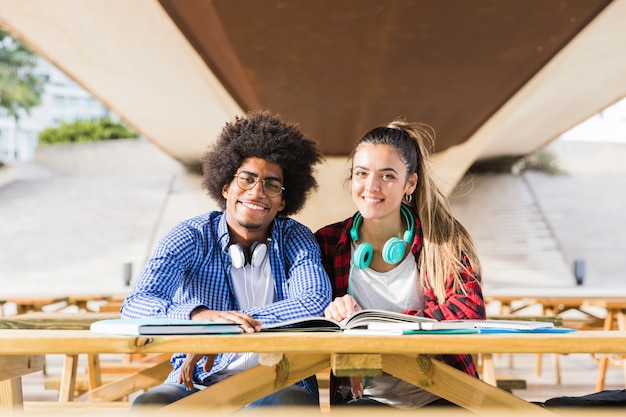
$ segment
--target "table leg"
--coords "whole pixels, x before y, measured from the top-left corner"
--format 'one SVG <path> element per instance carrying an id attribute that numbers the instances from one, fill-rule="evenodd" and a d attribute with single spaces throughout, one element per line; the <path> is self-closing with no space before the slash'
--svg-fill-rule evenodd
<path id="1" fill-rule="evenodd" d="M 596 385 L 596 391 L 598 392 L 604 390 L 604 383 L 606 375 L 606 371 L 608 366 L 609 360 L 608 356 L 602 356 L 599 361 L 598 374 Z M 606 330 L 611 330 L 613 326 L 613 321 L 615 317 L 615 313 L 613 309 L 607 309 L 607 313 L 605 317 L 603 329 Z"/>
<path id="2" fill-rule="evenodd" d="M 69 402 L 74 400 L 75 392 L 75 386 L 77 374 L 77 370 L 78 354 L 68 354 L 65 358 L 64 363 L 59 391 L 59 402 Z"/>
<path id="3" fill-rule="evenodd" d="M 11 379 L 0 381 L 0 414 L 4 415 L 4 412 L 23 411 L 23 403 L 22 384 L 21 377 L 16 377 Z"/>
<path id="4" fill-rule="evenodd" d="M 414 357 L 403 355 L 383 355 L 383 370 L 388 373 L 433 393 L 475 413 L 493 415 L 493 411 L 500 411 L 506 409 L 531 415 L 555 415 L 549 411 L 471 376 L 440 361 L 432 359 L 424 354 Z"/>
<path id="5" fill-rule="evenodd" d="M 493 359 L 493 354 L 481 354 L 482 365 L 483 369 L 482 376 L 482 380 L 487 383 L 493 386 L 497 386 L 497 379 L 495 375 L 495 369 Z"/>
<path id="6" fill-rule="evenodd" d="M 100 367 L 99 354 L 88 354 L 87 357 L 88 362 L 87 366 L 87 370 L 89 379 L 89 390 L 92 390 L 102 385 L 101 371 Z"/>
<path id="7" fill-rule="evenodd" d="M 626 310 L 622 309 L 618 312 L 617 316 L 617 320 L 618 330 L 622 331 L 626 331 Z M 622 356 L 621 365 L 622 367 L 624 372 L 625 384 L 626 386 L 626 360 L 623 354 Z"/>

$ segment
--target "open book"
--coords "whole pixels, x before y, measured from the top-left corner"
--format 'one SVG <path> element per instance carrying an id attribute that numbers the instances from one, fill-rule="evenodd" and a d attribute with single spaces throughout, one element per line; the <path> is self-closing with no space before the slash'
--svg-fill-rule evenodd
<path id="1" fill-rule="evenodd" d="M 381 330 L 400 331 L 423 330 L 439 330 L 468 329 L 473 328 L 473 323 L 456 320 L 454 321 L 439 321 L 429 318 L 382 310 L 372 309 L 365 309 L 355 313 L 349 317 L 340 322 L 328 318 L 320 317 L 311 317 L 291 320 L 270 325 L 262 325 L 262 331 L 337 331 L 358 329 Z"/>
<path id="2" fill-rule="evenodd" d="M 368 332 L 380 334 L 408 334 L 424 332 L 463 333 L 529 332 L 568 332 L 573 330 L 571 329 L 556 327 L 550 322 L 523 320 L 493 319 L 479 320 L 448 320 L 438 321 L 434 319 L 375 309 L 367 309 L 356 312 L 348 318 L 340 322 L 322 317 L 313 317 L 297 319 L 270 325 L 264 325 L 261 331 L 343 331 L 354 334 L 364 334 Z"/>
<path id="3" fill-rule="evenodd" d="M 139 319 L 110 319 L 93 322 L 90 326 L 91 333 L 107 334 L 130 335 L 171 335 L 194 334 L 217 334 L 240 333 L 240 324 L 231 322 L 215 322 L 161 318 L 141 318 Z"/>

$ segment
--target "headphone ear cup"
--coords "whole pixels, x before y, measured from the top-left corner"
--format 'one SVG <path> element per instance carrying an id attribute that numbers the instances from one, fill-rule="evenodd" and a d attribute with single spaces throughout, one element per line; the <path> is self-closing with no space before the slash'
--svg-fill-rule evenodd
<path id="1" fill-rule="evenodd" d="M 383 247 L 382 254 L 383 260 L 388 264 L 395 264 L 401 261 L 404 256 L 405 252 L 405 242 L 401 239 L 395 237 L 388 240 Z"/>
<path id="2" fill-rule="evenodd" d="M 255 242 L 251 245 L 250 252 L 251 254 L 249 262 L 253 267 L 258 267 L 263 261 L 267 253 L 267 245 L 262 242 Z"/>
<path id="3" fill-rule="evenodd" d="M 369 266 L 373 257 L 373 247 L 368 242 L 364 242 L 355 247 L 353 258 L 353 262 L 354 266 L 360 269 L 364 269 Z"/>
<path id="4" fill-rule="evenodd" d="M 249 257 L 250 257 L 249 253 L 245 247 L 239 243 L 237 243 L 229 246 L 228 252 L 231 257 L 232 262 L 232 266 L 236 268 L 243 268 L 249 261 Z"/>

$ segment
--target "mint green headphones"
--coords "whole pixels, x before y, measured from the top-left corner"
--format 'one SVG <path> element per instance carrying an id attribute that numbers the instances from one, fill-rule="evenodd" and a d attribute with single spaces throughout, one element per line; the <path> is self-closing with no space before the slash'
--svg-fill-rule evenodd
<path id="1" fill-rule="evenodd" d="M 407 245 L 412 243 L 414 235 L 414 222 L 413 217 L 409 209 L 405 204 L 401 204 L 401 211 L 407 224 L 408 228 L 405 232 L 402 239 L 393 237 L 386 241 L 383 247 L 382 256 L 385 263 L 390 264 L 395 264 L 399 262 L 403 259 Z M 367 242 L 363 242 L 354 249 L 353 262 L 354 266 L 360 269 L 365 269 L 370 265 L 373 255 L 373 248 L 371 244 Z M 350 230 L 351 239 L 355 242 L 359 240 L 358 234 L 358 230 L 362 224 L 363 218 L 359 211 L 355 216 L 352 228 Z"/>

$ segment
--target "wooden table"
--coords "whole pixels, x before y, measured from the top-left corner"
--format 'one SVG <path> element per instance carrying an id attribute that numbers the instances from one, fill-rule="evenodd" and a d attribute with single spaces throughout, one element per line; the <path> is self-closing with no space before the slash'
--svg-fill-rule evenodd
<path id="1" fill-rule="evenodd" d="M 100 335 L 80 330 L 0 330 L 0 358 L 6 361 L 6 355 L 22 355 L 100 353 L 169 353 L 180 352 L 203 353 L 234 352 L 260 352 L 260 365 L 222 381 L 202 391 L 168 406 L 172 410 L 208 404 L 221 409 L 236 409 L 330 366 L 337 376 L 361 375 L 374 376 L 384 371 L 423 388 L 479 414 L 488 414 L 501 409 L 539 414 L 552 414 L 546 410 L 431 358 L 426 354 L 486 353 L 626 353 L 626 331 L 584 331 L 573 333 L 535 334 L 491 334 L 378 336 L 350 335 L 335 333 L 262 333 L 239 335 L 223 335 L 161 336 L 145 337 Z"/>
<path id="2" fill-rule="evenodd" d="M 16 314 L 20 315 L 30 312 L 50 312 L 62 310 L 74 305 L 81 312 L 87 312 L 91 311 L 88 305 L 91 302 L 111 303 L 115 305 L 120 305 L 125 298 L 126 294 L 100 293 L 85 293 L 83 294 L 51 295 L 42 294 L 36 295 L 29 294 L 27 295 L 14 295 L 6 296 L 0 300 L 0 317 L 5 316 L 4 307 L 7 304 L 15 304 Z"/>
<path id="3" fill-rule="evenodd" d="M 0 329 L 36 329 L 59 330 L 88 330 L 91 323 L 98 320 L 113 319 L 120 317 L 118 313 L 99 313 L 94 312 L 84 313 L 73 313 L 43 312 L 32 312 L 0 318 Z"/>
<path id="4" fill-rule="evenodd" d="M 87 353 L 88 396 L 90 401 L 103 402 L 114 401 L 142 388 L 149 388 L 163 381 L 172 369 L 169 363 L 169 355 L 152 355 L 136 362 L 131 363 L 126 361 L 118 366 L 119 378 L 106 384 L 102 384 L 102 369 L 98 354 Z M 29 313 L 0 318 L 0 329 L 23 329 L 88 330 L 91 323 L 98 320 L 119 318 L 119 313 L 97 313 L 93 312 L 73 313 L 45 312 L 29 312 Z M 66 354 L 59 386 L 58 402 L 69 402 L 74 400 L 77 377 L 78 354 Z"/>
<path id="5" fill-rule="evenodd" d="M 571 288 L 548 288 L 518 289 L 510 288 L 498 291 L 486 291 L 485 298 L 486 303 L 495 301 L 501 303 L 501 314 L 513 314 L 532 305 L 540 305 L 542 314 L 555 316 L 569 310 L 575 310 L 584 314 L 586 318 L 581 321 L 572 321 L 564 320 L 564 326 L 588 329 L 618 330 L 626 331 L 626 293 L 620 290 L 612 291 L 602 288 L 569 287 Z M 600 391 L 604 389 L 604 382 L 609 361 L 608 357 L 603 356 L 599 360 L 599 367 L 595 390 Z M 584 307 L 601 307 L 606 310 L 606 315 L 602 317 L 597 316 Z M 555 354 L 553 358 L 558 383 L 560 383 L 560 373 L 558 359 Z M 536 370 L 539 375 L 541 367 L 541 356 L 537 357 Z M 626 382 L 626 363 L 622 360 L 622 367 L 624 371 L 624 377 Z"/>

